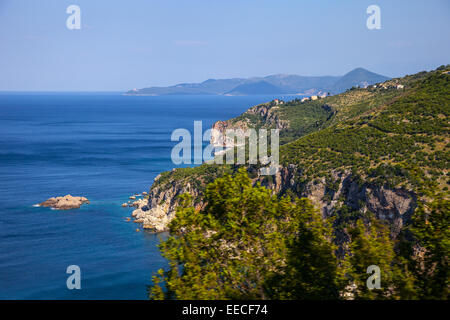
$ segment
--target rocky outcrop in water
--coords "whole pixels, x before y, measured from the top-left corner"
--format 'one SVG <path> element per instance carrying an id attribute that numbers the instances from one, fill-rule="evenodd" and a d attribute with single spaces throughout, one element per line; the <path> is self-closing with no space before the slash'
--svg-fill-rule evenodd
<path id="1" fill-rule="evenodd" d="M 69 195 L 58 197 L 52 197 L 41 203 L 37 206 L 46 207 L 50 207 L 59 210 L 66 210 L 80 208 L 81 205 L 86 203 L 86 204 L 90 203 L 88 199 L 84 197 L 77 197 L 71 196 L 69 193 Z"/>

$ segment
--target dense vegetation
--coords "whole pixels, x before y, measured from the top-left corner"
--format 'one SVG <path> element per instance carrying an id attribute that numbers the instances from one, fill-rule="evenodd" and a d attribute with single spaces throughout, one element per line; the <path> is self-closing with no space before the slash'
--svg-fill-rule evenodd
<path id="1" fill-rule="evenodd" d="M 450 239 L 449 162 L 450 66 L 443 66 L 434 71 L 415 74 L 366 88 L 353 88 L 342 94 L 308 102 L 296 100 L 278 105 L 274 111 L 279 120 L 289 120 L 289 126 L 280 132 L 282 166 L 296 165 L 296 189 L 276 195 L 259 185 L 253 186 L 247 175 L 256 179 L 254 167 L 250 166 L 236 174 L 238 166 L 204 164 L 195 168 L 180 169 L 165 173 L 154 185 L 161 186 L 176 180 L 194 183 L 207 204 L 204 210 L 195 210 L 187 195 L 170 227 L 172 236 L 161 244 L 161 250 L 170 263 L 170 269 L 155 275 L 151 298 L 211 299 L 447 299 L 450 284 L 449 261 Z M 359 184 L 406 190 L 415 195 L 417 207 L 410 221 L 404 225 L 399 236 L 393 240 L 387 221 L 375 219 L 376 214 L 353 209 L 342 203 L 328 218 L 323 218 L 307 199 L 298 199 L 304 185 L 323 178 L 330 190 L 337 189 L 331 172 L 348 172 Z M 381 289 L 368 290 L 366 268 L 376 264 L 381 270 Z M 272 127 L 259 115 L 245 113 L 232 121 L 246 121 L 253 127 Z M 335 238 L 343 231 L 349 236 L 345 244 Z"/>
<path id="2" fill-rule="evenodd" d="M 441 198 L 432 203 L 429 208 L 419 207 L 411 233 L 426 253 L 418 257 L 402 252 L 389 236 L 389 227 L 369 216 L 359 218 L 351 230 L 351 240 L 345 258 L 340 260 L 336 256 L 336 246 L 333 240 L 332 220 L 324 219 L 308 199 L 279 198 L 260 185 L 253 186 L 243 167 L 234 177 L 227 174 L 208 185 L 205 195 L 208 204 L 204 210 L 195 210 L 188 195 L 183 195 L 183 202 L 170 226 L 171 236 L 160 244 L 161 252 L 169 260 L 170 270 L 161 270 L 154 276 L 150 296 L 155 299 L 341 299 L 347 298 L 366 299 L 399 299 L 430 298 L 447 299 L 449 280 L 448 252 L 450 247 L 449 216 L 450 202 Z M 366 271 L 371 264 L 380 267 L 381 288 L 369 289 L 366 283 L 369 276 Z"/>
<path id="3" fill-rule="evenodd" d="M 403 187 L 424 193 L 434 187 L 447 188 L 450 154 L 448 137 L 450 128 L 448 120 L 450 115 L 450 75 L 438 72 L 430 75 L 412 87 L 409 91 L 378 107 L 349 120 L 343 121 L 301 138 L 281 148 L 280 153 L 283 164 L 294 163 L 304 169 L 302 179 L 307 180 L 328 175 L 331 170 L 349 170 L 371 183 L 383 184 L 392 187 Z"/>
<path id="4" fill-rule="evenodd" d="M 354 88 L 341 94 L 313 101 L 302 102 L 298 99 L 276 106 L 275 114 L 281 120 L 289 120 L 289 126 L 280 131 L 281 157 L 282 164 L 297 164 L 303 175 L 297 179 L 301 183 L 323 177 L 329 178 L 331 170 L 350 171 L 364 182 L 383 184 L 389 187 L 402 187 L 425 194 L 431 187 L 435 186 L 444 191 L 448 190 L 450 181 L 448 174 L 450 160 L 448 119 L 450 111 L 450 92 L 448 66 L 443 66 L 433 72 L 424 72 L 392 80 L 363 89 Z M 152 187 L 160 186 L 175 180 L 184 180 L 193 184 L 203 193 L 207 183 L 227 172 L 231 173 L 237 169 L 233 166 L 205 164 L 194 168 L 185 168 L 163 173 L 161 178 Z M 229 121 L 233 123 L 245 121 L 253 128 L 273 128 L 260 115 L 247 112 Z M 404 85 L 405 89 L 399 90 L 394 87 L 399 84 Z"/>

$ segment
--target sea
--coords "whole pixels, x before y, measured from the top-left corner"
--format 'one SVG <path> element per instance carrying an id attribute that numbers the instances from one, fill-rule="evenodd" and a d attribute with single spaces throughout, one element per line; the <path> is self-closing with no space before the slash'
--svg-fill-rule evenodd
<path id="1" fill-rule="evenodd" d="M 158 250 L 158 243 L 168 237 L 167 233 L 157 234 L 143 231 L 141 226 L 125 219 L 131 215 L 132 209 L 121 206 L 131 195 L 148 191 L 155 177 L 161 172 L 178 167 L 171 161 L 171 150 L 178 142 L 170 140 L 174 129 L 183 128 L 193 132 L 194 121 L 202 121 L 203 130 L 210 128 L 215 121 L 228 119 L 237 116 L 252 106 L 278 98 L 289 100 L 296 97 L 270 96 L 127 96 L 120 93 L 62 93 L 0 92 L 0 299 L 148 299 L 148 289 L 152 276 L 158 269 L 167 267 L 167 263 Z M 34 206 L 48 198 L 68 194 L 87 197 L 91 203 L 72 210 L 56 210 Z M 80 289 L 68 289 L 67 282 L 72 273 L 67 273 L 68 266 L 78 266 L 80 271 Z"/>

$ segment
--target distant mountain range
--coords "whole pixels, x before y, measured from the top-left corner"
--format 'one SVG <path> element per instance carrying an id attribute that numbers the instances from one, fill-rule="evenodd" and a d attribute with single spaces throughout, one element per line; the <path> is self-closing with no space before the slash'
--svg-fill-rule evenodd
<path id="1" fill-rule="evenodd" d="M 388 77 L 374 73 L 362 68 L 357 68 L 342 76 L 305 76 L 280 74 L 263 77 L 220 79 L 210 79 L 200 83 L 184 83 L 166 87 L 150 87 L 146 88 L 129 90 L 126 94 L 129 95 L 253 95 L 276 94 L 302 94 L 307 95 L 328 93 L 333 94 L 337 94 L 355 86 L 365 87 L 372 84 L 383 82 L 390 79 Z"/>

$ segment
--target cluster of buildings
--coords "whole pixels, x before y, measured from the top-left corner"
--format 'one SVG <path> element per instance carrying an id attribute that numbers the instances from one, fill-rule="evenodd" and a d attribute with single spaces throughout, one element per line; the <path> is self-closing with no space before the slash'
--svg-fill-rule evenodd
<path id="1" fill-rule="evenodd" d="M 278 99 L 274 99 L 273 102 L 275 105 L 279 105 L 284 104 L 284 101 Z"/>
<path id="2" fill-rule="evenodd" d="M 404 89 L 405 87 L 404 85 L 400 84 L 393 84 L 387 83 L 384 83 L 380 84 L 375 84 L 369 87 L 369 88 L 373 88 L 388 89 L 394 88 L 398 90 Z"/>
<path id="3" fill-rule="evenodd" d="M 313 100 L 318 100 L 319 98 L 323 98 L 327 97 L 327 93 L 324 93 L 320 95 L 313 95 L 309 97 L 305 97 L 301 99 L 301 102 L 304 102 L 310 100 L 315 101 Z"/>

